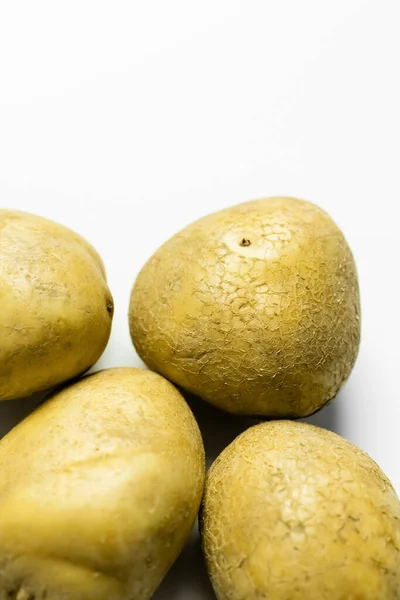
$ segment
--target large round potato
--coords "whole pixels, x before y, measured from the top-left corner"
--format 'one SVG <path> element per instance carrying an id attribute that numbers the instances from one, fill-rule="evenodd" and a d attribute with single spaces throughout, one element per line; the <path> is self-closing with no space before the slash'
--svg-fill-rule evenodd
<path id="1" fill-rule="evenodd" d="M 113 300 L 107 285 L 103 264 L 97 253 L 83 238 L 64 227 L 41 217 L 17 211 L 0 210 L 0 400 L 4 400 L 24 396 L 40 390 L 48 389 L 86 371 L 99 359 L 107 343 L 110 334 L 113 311 Z"/>
<path id="2" fill-rule="evenodd" d="M 151 367 L 187 390 L 232 413 L 274 417 L 299 417 L 313 413 L 334 397 L 349 374 L 356 358 L 360 339 L 359 294 L 355 264 L 350 250 L 340 230 L 323 210 L 310 203 L 290 198 L 272 198 L 250 202 L 213 214 L 194 223 L 173 237 L 158 250 L 142 269 L 133 288 L 130 307 L 130 329 L 133 342 L 141 358 Z"/>
<path id="3" fill-rule="evenodd" d="M 179 392 L 161 376 L 141 369 L 121 368 L 103 371 L 88 377 L 58 393 L 7 435 L 0 443 L 0 600 L 12 598 L 21 600 L 144 600 L 150 597 L 181 550 L 196 517 L 203 489 L 205 463 L 201 435 L 193 415 Z"/>
<path id="4" fill-rule="evenodd" d="M 366 454 L 336 434 L 302 423 L 279 421 L 254 426 L 238 437 L 215 461 L 207 477 L 202 514 L 203 546 L 210 576 L 219 600 L 390 600 L 400 600 L 400 503 L 393 488 L 384 474 Z"/>

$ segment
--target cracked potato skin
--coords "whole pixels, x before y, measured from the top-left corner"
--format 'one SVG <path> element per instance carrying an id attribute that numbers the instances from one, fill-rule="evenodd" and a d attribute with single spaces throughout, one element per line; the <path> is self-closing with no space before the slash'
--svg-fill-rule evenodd
<path id="1" fill-rule="evenodd" d="M 311 203 L 291 198 L 271 198 L 248 202 L 203 218 L 184 229 L 169 240 L 151 257 L 138 276 L 132 291 L 129 315 L 131 337 L 139 355 L 150 368 L 161 373 L 180 386 L 220 408 L 232 413 L 275 418 L 307 416 L 315 412 L 335 396 L 350 373 L 357 355 L 360 337 L 360 308 L 357 275 L 352 254 L 341 232 L 325 212 Z"/>
<path id="2" fill-rule="evenodd" d="M 76 233 L 52 221 L 28 213 L 0 209 L 0 401 L 26 396 L 35 392 L 49 389 L 88 370 L 101 356 L 109 338 L 113 313 L 113 300 L 107 285 L 103 263 L 94 248 Z"/>
<path id="3" fill-rule="evenodd" d="M 370 457 L 338 435 L 307 424 L 287 421 L 275 421 L 254 426 L 238 437 L 216 460 L 207 477 L 202 509 L 202 543 L 208 569 L 216 594 L 219 600 L 364 600 L 400 600 L 400 502 L 388 479 Z"/>
<path id="4" fill-rule="evenodd" d="M 205 468 L 203 444 L 198 426 L 187 404 L 174 386 L 159 375 L 146 370 L 131 368 L 114 368 L 91 375 L 58 393 L 12 430 L 0 443 L 0 600 L 15 598 L 21 600 L 148 600 L 181 550 L 197 515 L 203 489 Z"/>

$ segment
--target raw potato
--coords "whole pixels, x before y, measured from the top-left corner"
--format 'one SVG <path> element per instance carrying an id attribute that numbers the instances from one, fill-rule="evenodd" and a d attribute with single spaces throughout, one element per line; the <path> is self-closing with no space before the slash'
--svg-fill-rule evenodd
<path id="1" fill-rule="evenodd" d="M 203 547 L 210 575 L 218 600 L 400 600 L 400 503 L 389 481 L 373 460 L 360 450 L 336 434 L 303 423 L 276 421 L 254 426 L 238 437 L 215 461 L 207 477 L 202 514 Z"/>
<path id="2" fill-rule="evenodd" d="M 103 264 L 96 251 L 80 236 L 64 227 L 46 219 L 31 214 L 0 209 L 0 401 L 25 396 L 40 390 L 48 389 L 84 372 L 99 359 L 107 343 L 110 334 L 113 312 L 113 300 L 107 285 Z"/>
<path id="3" fill-rule="evenodd" d="M 274 417 L 298 417 L 312 414 L 335 396 L 352 369 L 358 350 L 360 335 L 360 312 L 357 276 L 352 254 L 341 232 L 325 212 L 311 203 L 290 198 L 270 198 L 245 203 L 201 219 L 174 236 L 157 251 L 140 272 L 131 294 L 130 315 L 131 337 L 138 353 L 147 364 L 179 385 L 215 405 L 232 413 Z"/>
<path id="4" fill-rule="evenodd" d="M 204 450 L 198 426 L 187 404 L 174 386 L 157 374 L 135 368 L 119 368 L 99 372 L 58 393 L 7 435 L 0 443 L 0 600 L 144 600 L 150 598 L 182 548 L 197 514 L 204 483 Z"/>

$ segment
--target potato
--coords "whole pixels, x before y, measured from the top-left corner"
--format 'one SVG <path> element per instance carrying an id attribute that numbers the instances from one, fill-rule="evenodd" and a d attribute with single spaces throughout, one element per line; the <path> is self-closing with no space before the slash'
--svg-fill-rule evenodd
<path id="1" fill-rule="evenodd" d="M 114 368 L 89 376 L 58 393 L 10 432 L 0 443 L 0 600 L 15 598 L 20 600 L 142 600 L 150 598 L 183 546 L 197 515 L 203 489 L 205 465 L 202 439 L 196 422 L 187 404 L 177 390 L 161 376 L 145 370 L 130 368 Z"/>
<path id="2" fill-rule="evenodd" d="M 164 244 L 143 267 L 133 288 L 130 306 L 130 327 L 132 340 L 139 355 L 151 369 L 159 372 L 177 384 L 220 408 L 232 413 L 272 417 L 298 417 L 312 414 L 334 397 L 350 373 L 357 355 L 360 336 L 360 312 L 357 276 L 352 254 L 341 232 L 325 212 L 311 203 L 290 198 L 270 198 L 246 203 L 208 216 L 187 227 Z"/>
<path id="3" fill-rule="evenodd" d="M 25 396 L 37 391 L 48 389 L 84 372 L 100 358 L 109 338 L 113 313 L 113 300 L 107 285 L 103 264 L 97 253 L 83 238 L 62 226 L 40 217 L 18 211 L 0 210 L 0 296 L 1 302 L 0 325 L 0 401 Z"/>
<path id="4" fill-rule="evenodd" d="M 366 454 L 336 434 L 304 423 L 277 421 L 254 426 L 238 437 L 216 460 L 207 476 L 202 513 L 202 541 L 208 569 L 218 600 L 400 600 L 400 502 L 386 476 Z"/>

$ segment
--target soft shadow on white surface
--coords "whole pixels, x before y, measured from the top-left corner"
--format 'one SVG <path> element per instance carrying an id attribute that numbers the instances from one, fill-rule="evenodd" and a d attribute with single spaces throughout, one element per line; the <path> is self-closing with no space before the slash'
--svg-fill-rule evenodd
<path id="1" fill-rule="evenodd" d="M 154 600 L 215 600 L 216 597 L 213 590 L 207 574 L 202 554 L 197 522 L 196 522 L 189 540 L 185 548 L 167 575 L 154 596 Z"/>
<path id="2" fill-rule="evenodd" d="M 313 415 L 304 419 L 300 419 L 303 421 L 320 427 L 331 431 L 340 435 L 342 435 L 341 430 L 341 417 L 340 417 L 342 402 L 347 402 L 345 392 L 340 392 L 336 398 Z"/>
<path id="3" fill-rule="evenodd" d="M 207 466 L 208 468 L 217 457 L 237 436 L 250 427 L 262 421 L 256 418 L 235 416 L 221 411 L 213 407 L 206 402 L 181 390 L 193 412 L 201 430 L 205 447 L 207 459 Z M 344 404 L 351 401 L 344 388 L 334 400 L 313 415 L 301 420 L 320 427 L 334 432 L 340 435 L 344 435 L 342 429 L 343 419 L 342 415 Z"/>
<path id="4" fill-rule="evenodd" d="M 215 408 L 206 402 L 197 397 L 187 393 L 181 390 L 194 414 L 201 431 L 204 443 L 208 468 L 221 452 L 225 448 L 241 433 L 258 422 L 256 419 L 231 415 Z"/>
<path id="5" fill-rule="evenodd" d="M 16 400 L 12 400 L 0 402 L 0 438 L 4 437 L 9 431 L 37 407 L 46 395 L 46 393 L 37 393 L 26 398 Z"/>

